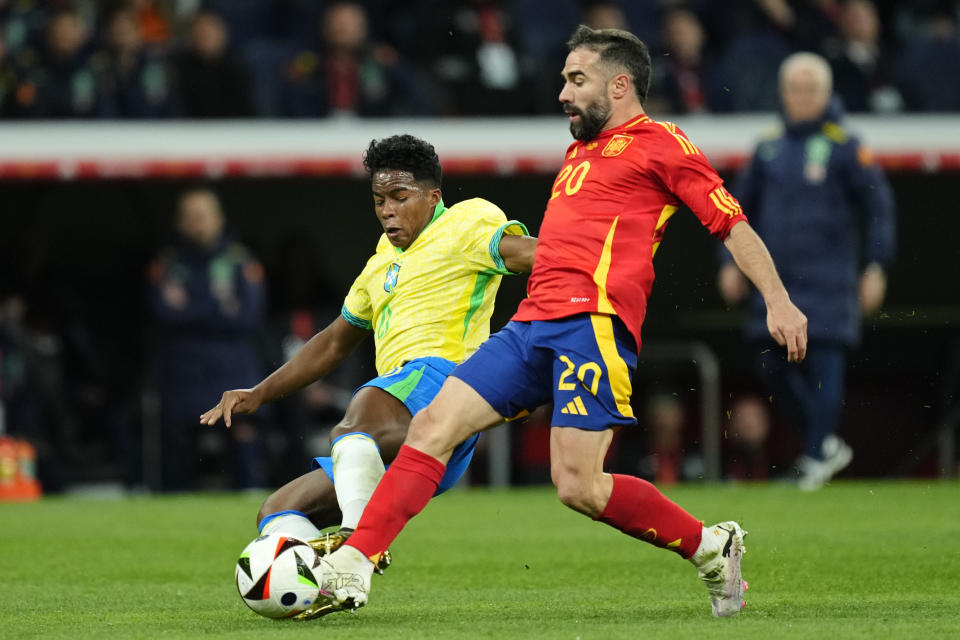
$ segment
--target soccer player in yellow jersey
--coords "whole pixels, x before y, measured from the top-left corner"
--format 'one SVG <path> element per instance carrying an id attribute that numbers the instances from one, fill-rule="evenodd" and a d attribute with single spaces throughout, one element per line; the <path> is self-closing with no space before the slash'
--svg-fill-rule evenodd
<path id="1" fill-rule="evenodd" d="M 398 135 L 370 143 L 363 162 L 371 177 L 374 209 L 384 231 L 374 253 L 349 291 L 339 317 L 312 338 L 295 356 L 252 389 L 226 390 L 218 404 L 200 417 L 201 424 L 213 425 L 222 417 L 229 428 L 233 414 L 254 412 L 261 404 L 279 399 L 311 383 L 333 370 L 371 331 L 375 337 L 377 377 L 356 390 L 342 421 L 332 429 L 331 458 L 314 458 L 313 470 L 287 484 L 268 497 L 258 512 L 258 530 L 310 540 L 321 537 L 320 528 L 334 525 L 341 514 L 341 530 L 326 543 L 335 547 L 352 532 L 377 483 L 403 443 L 412 416 L 431 401 L 454 366 L 468 357 L 487 338 L 494 299 L 503 275 L 531 270 L 536 241 L 521 222 L 509 221 L 497 206 L 477 197 L 446 208 L 441 197 L 441 165 L 432 145 L 410 135 Z M 476 437 L 459 446 L 436 493 L 444 492 L 460 478 L 472 458 Z"/>

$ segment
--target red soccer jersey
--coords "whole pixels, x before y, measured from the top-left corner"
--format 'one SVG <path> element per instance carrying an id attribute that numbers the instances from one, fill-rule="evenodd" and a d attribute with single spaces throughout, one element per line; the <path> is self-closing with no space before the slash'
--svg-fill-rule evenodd
<path id="1" fill-rule="evenodd" d="M 746 219 L 736 199 L 723 187 L 721 179 L 697 147 L 672 123 L 656 122 L 644 115 L 616 128 L 605 131 L 589 142 L 577 141 L 568 148 L 565 162 L 555 181 L 538 236 L 534 265 L 527 287 L 528 297 L 522 301 L 513 319 L 522 321 L 556 319 L 584 312 L 615 314 L 621 318 L 634 337 L 639 350 L 641 328 L 654 279 L 653 258 L 671 215 L 685 203 L 714 235 L 723 241 L 734 224 Z"/>

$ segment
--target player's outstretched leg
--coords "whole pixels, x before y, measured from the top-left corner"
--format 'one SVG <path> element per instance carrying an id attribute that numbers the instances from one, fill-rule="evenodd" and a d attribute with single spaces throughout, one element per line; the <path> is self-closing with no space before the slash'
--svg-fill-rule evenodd
<path id="1" fill-rule="evenodd" d="M 745 604 L 743 595 L 747 588 L 747 582 L 742 579 L 741 570 L 741 557 L 745 553 L 744 538 L 747 534 L 734 520 L 703 528 L 700 546 L 690 559 L 697 568 L 699 575 L 706 585 L 711 596 L 713 615 L 717 617 L 726 617 L 736 615 Z"/>

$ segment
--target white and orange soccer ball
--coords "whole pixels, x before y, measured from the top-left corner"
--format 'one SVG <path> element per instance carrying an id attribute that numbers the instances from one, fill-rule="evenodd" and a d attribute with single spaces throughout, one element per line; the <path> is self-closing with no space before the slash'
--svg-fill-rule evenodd
<path id="1" fill-rule="evenodd" d="M 244 602 L 256 613 L 269 618 L 287 618 L 297 615 L 312 605 L 321 596 L 322 572 L 319 556 L 307 542 L 293 537 L 278 535 L 264 535 L 253 540 L 242 552 L 237 563 L 235 573 L 237 588 Z"/>

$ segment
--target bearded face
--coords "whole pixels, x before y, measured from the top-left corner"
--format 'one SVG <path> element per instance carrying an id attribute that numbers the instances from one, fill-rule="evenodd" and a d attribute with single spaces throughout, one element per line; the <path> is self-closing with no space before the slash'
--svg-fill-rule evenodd
<path id="1" fill-rule="evenodd" d="M 612 107 L 610 100 L 602 93 L 582 109 L 572 104 L 564 106 L 564 112 L 571 116 L 569 128 L 572 135 L 576 140 L 587 141 L 596 137 L 603 129 L 611 115 Z"/>

